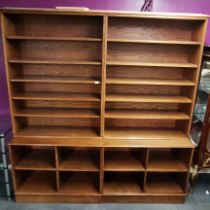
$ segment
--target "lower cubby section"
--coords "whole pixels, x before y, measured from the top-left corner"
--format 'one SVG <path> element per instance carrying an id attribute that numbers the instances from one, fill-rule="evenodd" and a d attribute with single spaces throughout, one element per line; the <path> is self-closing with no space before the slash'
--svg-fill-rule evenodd
<path id="1" fill-rule="evenodd" d="M 184 194 L 185 192 L 185 187 L 187 179 L 187 173 L 179 173 L 181 172 L 174 173 L 176 172 L 170 173 L 159 173 L 155 172 L 153 173 L 148 173 L 147 176 L 146 180 L 145 193 L 152 194 Z"/>
<path id="2" fill-rule="evenodd" d="M 15 184 L 16 192 L 19 194 L 32 194 L 36 193 L 39 194 L 43 194 L 56 193 L 57 189 L 56 188 L 56 174 L 55 172 L 43 171 L 39 171 L 21 170 L 17 170 L 13 173 L 15 173 Z"/>
<path id="3" fill-rule="evenodd" d="M 144 173 L 134 172 L 130 173 L 124 172 L 123 173 L 119 172 L 106 172 L 104 176 L 104 187 L 103 194 L 108 195 L 138 195 L 143 193 Z"/>
<path id="4" fill-rule="evenodd" d="M 84 196 L 95 195 L 99 194 L 99 174 L 94 172 L 68 172 L 64 171 L 66 172 L 60 172 L 59 175 L 60 176 L 59 179 L 60 183 L 59 184 L 59 190 L 57 190 L 61 193 L 65 193 L 71 195 L 82 195 Z"/>

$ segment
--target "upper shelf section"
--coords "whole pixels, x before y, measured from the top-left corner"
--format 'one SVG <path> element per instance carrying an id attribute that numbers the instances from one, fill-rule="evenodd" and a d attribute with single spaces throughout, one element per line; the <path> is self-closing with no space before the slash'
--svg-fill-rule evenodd
<path id="1" fill-rule="evenodd" d="M 57 40 L 73 40 L 86 41 L 84 40 L 91 41 L 99 41 L 102 37 L 103 22 L 103 18 L 98 16 L 64 16 L 60 15 L 56 16 L 52 15 L 25 15 L 7 14 L 7 21 L 6 25 L 9 29 L 6 35 L 9 38 L 22 39 L 24 35 L 26 39 L 35 39 L 33 38 L 44 40 L 42 39 Z"/>
<path id="2" fill-rule="evenodd" d="M 115 41 L 121 41 L 126 42 L 129 40 L 134 40 L 131 42 L 148 42 L 148 40 L 155 40 L 159 41 L 159 43 L 163 42 L 164 43 L 168 43 L 173 42 L 177 44 L 197 44 L 194 42 L 201 42 L 202 37 L 198 36 L 198 33 L 202 26 L 203 22 L 201 21 L 194 22 L 189 20 L 184 20 L 186 21 L 175 19 L 163 19 L 133 18 L 123 17 L 125 18 L 119 17 L 121 18 L 115 17 L 110 17 L 108 23 L 108 40 Z"/>

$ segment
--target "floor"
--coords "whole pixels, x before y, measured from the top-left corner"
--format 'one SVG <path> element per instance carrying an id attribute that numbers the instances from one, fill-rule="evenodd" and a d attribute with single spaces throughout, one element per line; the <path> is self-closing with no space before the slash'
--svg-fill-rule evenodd
<path id="1" fill-rule="evenodd" d="M 3 210 L 38 210 L 36 209 L 43 210 L 56 210 L 60 209 L 65 210 L 107 210 L 107 209 L 112 210 L 128 210 L 126 209 L 133 210 L 141 210 L 139 209 L 148 210 L 155 210 L 159 209 L 170 210 L 203 210 L 210 209 L 210 174 L 199 174 L 194 184 L 192 194 L 187 197 L 185 204 L 19 204 L 12 201 L 8 201 L 0 197 L 0 209 Z"/>

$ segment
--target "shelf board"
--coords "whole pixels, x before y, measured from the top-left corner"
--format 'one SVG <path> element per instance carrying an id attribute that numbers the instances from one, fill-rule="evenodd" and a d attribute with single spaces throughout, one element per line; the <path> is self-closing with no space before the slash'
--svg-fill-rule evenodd
<path id="1" fill-rule="evenodd" d="M 90 153 L 90 151 L 82 150 L 83 151 L 79 150 L 68 151 L 67 149 L 67 151 L 60 153 L 59 170 L 62 171 L 99 171 L 99 166 L 97 166 L 97 160 L 99 157 L 96 158 L 93 154 Z"/>
<path id="2" fill-rule="evenodd" d="M 56 178 L 54 172 L 33 171 L 32 171 L 30 175 L 25 179 L 23 181 L 18 188 L 17 187 L 16 193 L 21 194 L 30 194 L 43 193 L 41 194 L 50 193 L 55 193 L 56 191 Z M 21 171 L 21 173 L 25 173 L 25 171 Z"/>
<path id="3" fill-rule="evenodd" d="M 12 98 L 15 100 L 51 100 L 68 101 L 100 101 L 100 99 L 99 95 L 89 94 L 79 94 L 61 93 L 52 93 L 34 92 L 29 92 L 27 93 L 21 93 L 15 94 Z"/>
<path id="4" fill-rule="evenodd" d="M 161 173 L 157 174 L 158 173 L 154 174 L 149 174 L 152 175 L 151 180 L 147 182 L 145 191 L 146 193 L 157 194 L 184 194 L 184 192 L 180 185 L 168 174 L 166 173 Z"/>
<path id="5" fill-rule="evenodd" d="M 132 177 L 132 174 L 128 174 L 120 173 L 119 174 L 115 172 L 117 174 L 110 174 L 114 177 L 110 177 L 107 181 L 105 176 L 104 187 L 103 195 L 136 195 L 143 194 L 142 189 L 139 182 Z M 105 175 L 106 177 L 106 174 Z"/>
<path id="6" fill-rule="evenodd" d="M 183 131 L 176 129 L 164 129 L 146 128 L 135 128 L 137 129 L 131 128 L 125 128 L 121 127 L 123 128 L 109 128 L 105 129 L 105 138 L 109 138 L 114 139 L 112 138 L 121 139 L 164 139 L 181 139 L 186 138 L 186 136 Z"/>
<path id="7" fill-rule="evenodd" d="M 120 139 L 114 138 L 106 138 L 103 140 L 103 144 L 105 148 L 149 148 L 176 148 L 174 149 L 181 148 L 189 148 L 191 149 L 195 147 L 195 145 L 191 142 L 189 138 L 185 137 L 186 138 L 175 138 L 175 134 L 173 139 L 164 138 L 166 139 L 161 138 L 159 139 L 152 138 L 148 139 L 136 139 L 126 138 L 128 139 L 121 137 Z"/>
<path id="8" fill-rule="evenodd" d="M 187 172 L 188 170 L 184 163 L 182 162 L 177 158 L 173 155 L 171 151 L 167 151 L 163 150 L 165 151 L 150 151 L 148 167 L 147 170 L 153 172 L 165 172 L 163 171 L 172 172 Z"/>
<path id="9" fill-rule="evenodd" d="M 97 61 L 76 61 L 62 60 L 64 61 L 60 60 L 30 60 L 26 59 L 28 60 L 20 59 L 9 59 L 8 61 L 9 63 L 22 64 L 46 64 L 63 65 L 101 65 L 101 62 Z"/>
<path id="10" fill-rule="evenodd" d="M 111 94 L 107 94 L 105 99 L 106 101 L 115 102 L 137 102 L 154 103 L 192 103 L 192 100 L 185 96 L 169 96 L 171 95 L 166 96 L 162 96 L 150 95 L 152 96 L 144 95 L 121 95 Z"/>
<path id="11" fill-rule="evenodd" d="M 108 38 L 108 42 L 113 42 L 130 43 L 151 44 L 160 44 L 177 45 L 199 45 L 203 44 L 201 42 L 191 41 L 185 41 L 169 40 L 148 40 L 132 39 L 125 39 L 119 38 L 121 39 L 117 38 L 117 39 L 112 38 Z"/>
<path id="12" fill-rule="evenodd" d="M 130 151 L 105 151 L 104 170 L 105 171 L 134 171 L 132 172 L 139 171 L 144 171 L 144 168 L 140 160 Z"/>
<path id="13" fill-rule="evenodd" d="M 78 109 L 60 108 L 38 108 L 30 107 L 32 108 L 27 108 L 16 110 L 14 114 L 15 117 L 37 117 L 56 118 L 95 118 L 99 118 L 100 116 L 100 114 L 98 110 L 92 109 Z"/>
<path id="14" fill-rule="evenodd" d="M 109 110 L 105 111 L 105 118 L 112 119 L 155 119 L 170 120 L 168 119 L 177 120 L 189 120 L 190 117 L 186 114 L 182 112 L 177 111 L 171 112 L 173 111 L 162 111 L 164 110 L 157 111 L 153 111 L 149 110 L 145 111 L 132 110 Z"/>
<path id="15" fill-rule="evenodd" d="M 89 79 L 81 78 L 63 77 L 60 77 L 40 76 L 22 76 L 20 77 L 14 78 L 9 81 L 16 83 L 21 82 L 27 83 L 25 82 L 36 83 L 62 83 L 79 84 L 100 84 L 100 79 L 98 78 Z"/>
<path id="16" fill-rule="evenodd" d="M 107 65 L 122 66 L 143 66 L 148 67 L 146 66 L 151 67 L 172 67 L 176 68 L 174 67 L 181 68 L 197 68 L 197 65 L 196 64 L 188 63 L 174 63 L 158 62 L 143 62 L 127 61 L 107 61 L 106 63 Z"/>
<path id="17" fill-rule="evenodd" d="M 60 137 L 70 137 L 68 138 L 75 137 L 87 138 L 92 137 L 99 137 L 99 128 L 94 128 L 78 127 L 76 128 L 64 126 L 27 126 L 17 131 L 16 136 L 19 137 L 55 137 L 53 138 Z"/>
<path id="18" fill-rule="evenodd" d="M 60 182 L 60 186 L 59 193 L 62 193 L 74 195 L 74 196 L 79 195 L 88 195 L 86 196 L 93 195 L 98 195 L 99 193 L 99 192 L 95 183 L 94 182 L 94 181 L 97 182 L 97 180 L 92 179 L 95 178 L 90 176 L 94 174 L 78 173 L 73 173 L 71 174 L 67 174 L 65 175 L 69 175 L 65 180 L 61 180 Z"/>
<path id="19" fill-rule="evenodd" d="M 55 160 L 54 155 L 55 157 L 54 150 L 45 150 L 41 149 L 37 150 L 34 149 L 26 153 L 23 158 L 18 161 L 15 165 L 15 169 L 28 170 L 55 170 Z"/>
<path id="20" fill-rule="evenodd" d="M 102 41 L 102 39 L 100 38 L 83 37 L 58 37 L 42 36 L 7 36 L 6 38 L 9 40 L 35 40 L 52 41 L 90 41 L 88 42 Z"/>
<path id="21" fill-rule="evenodd" d="M 171 80 L 153 79 L 136 79 L 118 78 L 108 78 L 106 81 L 107 84 L 116 84 L 133 85 L 150 85 L 167 86 L 192 86 L 196 85 L 191 81 L 189 80 Z"/>

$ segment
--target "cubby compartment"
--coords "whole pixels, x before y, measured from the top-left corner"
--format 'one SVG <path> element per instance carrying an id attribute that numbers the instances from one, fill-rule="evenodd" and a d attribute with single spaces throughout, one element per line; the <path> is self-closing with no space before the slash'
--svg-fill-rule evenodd
<path id="1" fill-rule="evenodd" d="M 55 159 L 55 149 L 54 147 L 42 146 L 15 146 L 11 148 L 12 155 L 13 167 L 18 170 L 40 170 L 44 171 L 49 170 L 55 170 L 56 166 Z"/>
<path id="2" fill-rule="evenodd" d="M 105 172 L 104 177 L 104 181 L 103 194 L 106 195 L 137 195 L 142 194 L 143 190 L 144 177 L 144 173 L 142 172 Z"/>
<path id="3" fill-rule="evenodd" d="M 145 192 L 151 194 L 167 194 L 165 195 L 174 194 L 185 194 L 186 183 L 188 174 L 184 172 L 183 173 L 179 172 L 175 173 L 170 173 L 164 172 L 166 173 L 159 173 L 155 172 L 153 173 L 147 173 L 146 183 Z"/>
<path id="4" fill-rule="evenodd" d="M 156 18 L 158 19 L 145 18 L 113 17 L 109 17 L 108 23 L 108 40 L 116 39 L 117 40 L 146 40 L 173 41 L 193 42 L 191 41 L 201 41 L 201 37 L 197 36 L 203 26 L 203 21 L 198 20 L 194 21 L 190 20 L 168 19 Z"/>
<path id="5" fill-rule="evenodd" d="M 149 158 L 147 171 L 155 172 L 159 171 L 160 172 L 164 171 L 169 172 L 182 172 L 180 171 L 187 172 L 189 169 L 192 156 L 192 149 L 186 149 L 182 148 L 174 149 L 165 148 L 163 149 L 150 149 L 149 152 Z"/>
<path id="6" fill-rule="evenodd" d="M 146 149 L 142 149 L 124 148 L 113 149 L 109 148 L 111 149 L 105 149 L 104 154 L 104 171 L 116 172 L 125 171 L 125 172 L 128 171 L 134 172 L 139 171 L 144 171 L 145 169 L 146 163 L 147 151 Z"/>
<path id="7" fill-rule="evenodd" d="M 161 120 L 151 119 L 145 119 L 147 120 L 141 119 L 106 119 L 105 122 L 105 136 L 106 138 L 129 139 L 145 139 L 143 140 L 150 139 L 180 139 L 187 138 L 187 132 L 186 128 L 187 128 L 189 122 L 185 120 L 174 120 L 166 119 L 159 121 Z"/>
<path id="8" fill-rule="evenodd" d="M 68 194 L 76 196 L 76 195 L 81 196 L 98 195 L 99 193 L 99 173 L 95 172 L 70 172 L 62 171 L 64 172 L 59 172 L 59 182 L 60 180 L 59 187 L 59 193 L 66 194 Z"/>
<path id="9" fill-rule="evenodd" d="M 39 193 L 43 194 L 56 193 L 57 189 L 56 188 L 56 172 L 42 171 L 16 170 L 15 172 L 14 170 L 15 180 L 15 185 L 16 193 L 19 194 L 39 194 Z"/>
<path id="10" fill-rule="evenodd" d="M 99 136 L 100 128 L 100 122 L 99 124 L 100 119 L 89 119 L 83 118 L 79 119 L 75 118 L 76 119 L 66 118 L 60 118 L 40 117 L 16 117 L 16 121 L 17 127 L 16 135 L 20 137 L 21 136 L 25 136 L 30 137 L 34 136 L 39 137 L 49 137 L 49 136 L 53 137 L 57 136 L 57 137 L 61 136 L 66 137 L 95 137 Z"/>
<path id="11" fill-rule="evenodd" d="M 12 62 L 19 61 L 34 61 L 42 63 L 42 61 L 54 61 L 52 62 L 58 61 L 58 63 L 64 61 L 71 62 L 97 62 L 101 62 L 101 57 L 102 47 L 100 42 L 94 42 L 68 41 L 69 42 L 63 41 L 52 41 L 47 42 L 43 40 L 10 40 L 8 45 L 10 49 L 11 53 L 8 59 Z"/>
<path id="12" fill-rule="evenodd" d="M 110 64 L 115 64 L 115 62 L 126 64 L 141 63 L 159 63 L 159 62 L 167 64 L 168 63 L 177 64 L 195 64 L 197 60 L 193 60 L 194 56 L 191 56 L 199 52 L 199 46 L 172 45 L 150 44 L 123 43 L 108 43 L 107 50 L 107 63 Z"/>
<path id="13" fill-rule="evenodd" d="M 63 147 L 58 147 L 58 167 L 60 171 L 99 171 L 100 167 L 100 151 L 99 149 L 83 148 L 75 148 L 69 147 L 71 148 L 66 147 L 62 148 Z"/>
<path id="14" fill-rule="evenodd" d="M 60 38 L 64 37 L 81 38 L 96 38 L 101 39 L 102 37 L 103 21 L 102 17 L 98 16 L 81 16 L 75 15 L 77 16 L 71 15 L 40 15 L 26 14 L 18 15 L 14 14 L 6 15 L 6 19 L 7 26 L 10 30 L 7 33 L 8 38 L 15 38 L 12 36 L 20 36 L 33 37 L 37 38 L 38 37 L 56 37 Z"/>

